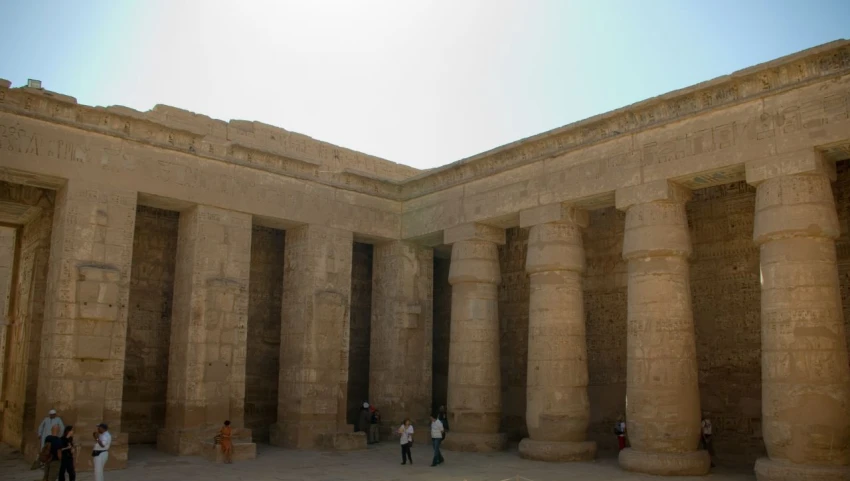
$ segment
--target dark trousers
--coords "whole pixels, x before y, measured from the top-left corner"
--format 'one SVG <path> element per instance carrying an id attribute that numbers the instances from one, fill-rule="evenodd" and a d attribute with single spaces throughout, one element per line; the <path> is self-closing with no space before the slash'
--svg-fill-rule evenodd
<path id="1" fill-rule="evenodd" d="M 413 463 L 411 453 L 411 449 L 412 443 L 408 442 L 410 443 L 403 444 L 401 445 L 402 459 L 403 463 L 401 464 L 405 464 L 409 458 L 409 460 L 411 464 Z"/>
<path id="2" fill-rule="evenodd" d="M 72 456 L 65 455 L 62 459 L 60 468 L 59 473 L 59 481 L 65 481 L 65 474 L 67 473 L 70 481 L 75 481 L 76 477 L 74 461 Z"/>
<path id="3" fill-rule="evenodd" d="M 440 446 L 443 438 L 432 438 L 433 449 L 434 453 L 432 462 L 432 466 L 433 465 L 439 464 L 445 461 L 442 455 L 440 450 Z"/>

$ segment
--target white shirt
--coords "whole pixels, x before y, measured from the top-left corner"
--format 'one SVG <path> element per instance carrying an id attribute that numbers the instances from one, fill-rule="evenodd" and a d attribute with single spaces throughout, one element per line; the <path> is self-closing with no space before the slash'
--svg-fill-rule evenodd
<path id="1" fill-rule="evenodd" d="M 712 435 L 712 425 L 710 420 L 706 419 L 702 421 L 702 431 L 704 435 Z"/>
<path id="2" fill-rule="evenodd" d="M 39 426 L 38 431 L 38 435 L 41 439 L 41 445 L 43 446 L 48 435 L 49 437 L 52 433 L 52 428 L 55 424 L 59 426 L 59 436 L 63 435 L 64 427 L 65 427 L 59 415 L 52 419 L 48 416 L 49 417 L 45 417 Z"/>
<path id="3" fill-rule="evenodd" d="M 98 435 L 99 440 L 102 445 L 96 444 L 93 449 L 96 451 L 106 451 L 110 448 L 111 444 L 111 434 L 107 431 L 106 431 Z"/>
<path id="4" fill-rule="evenodd" d="M 413 425 L 409 425 L 405 430 L 404 424 L 399 428 L 400 438 L 400 444 L 406 444 L 412 440 L 414 431 Z"/>
<path id="5" fill-rule="evenodd" d="M 444 429 L 443 425 L 441 421 L 438 419 L 431 423 L 431 435 L 432 439 L 442 438 L 442 434 Z"/>

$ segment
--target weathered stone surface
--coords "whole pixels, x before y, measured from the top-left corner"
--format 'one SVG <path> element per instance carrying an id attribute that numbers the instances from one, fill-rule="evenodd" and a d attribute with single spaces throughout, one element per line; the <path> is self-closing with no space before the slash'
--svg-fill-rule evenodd
<path id="1" fill-rule="evenodd" d="M 696 451 L 700 436 L 700 406 L 694 329 L 687 257 L 692 253 L 684 204 L 691 194 L 677 186 L 668 186 L 661 195 L 648 196 L 649 202 L 616 202 L 627 209 L 623 250 L 623 257 L 629 261 L 628 290 L 628 364 L 626 422 L 631 449 L 620 452 L 620 463 L 624 469 L 663 475 L 688 474 L 705 474 L 710 466 L 706 451 Z M 629 188 L 625 197 L 630 198 L 634 193 Z"/>
<path id="2" fill-rule="evenodd" d="M 285 238 L 284 231 L 253 225 L 251 237 L 251 260 L 248 308 L 248 332 L 246 369 L 245 416 L 245 427 L 251 429 L 254 441 L 269 442 L 269 426 L 277 421 L 278 386 L 277 379 L 279 371 L 281 315 Z"/>
<path id="3" fill-rule="evenodd" d="M 272 444 L 299 449 L 327 448 L 327 437 L 348 428 L 346 421 L 350 305 L 353 240 L 351 232 L 314 225 L 307 225 L 287 230 L 284 272 L 281 339 L 281 368 L 279 382 L 278 422 L 271 428 L 270 439 Z"/>
<path id="4" fill-rule="evenodd" d="M 204 206 L 197 206 L 180 214 L 169 364 L 165 427 L 158 432 L 157 449 L 178 455 L 199 454 L 202 442 L 210 438 L 225 420 L 230 420 L 237 429 L 243 427 L 247 344 L 248 284 L 250 265 L 252 223 L 250 215 Z"/>
<path id="5" fill-rule="evenodd" d="M 121 428 L 122 393 L 133 238 L 136 210 L 136 192 L 120 190 L 110 186 L 79 181 L 71 181 L 59 191 L 56 199 L 46 291 L 44 322 L 41 338 L 42 348 L 39 368 L 36 413 L 45 413 L 50 409 L 56 409 L 82 433 L 91 432 L 99 422 L 108 422 L 113 439 L 109 467 L 124 467 L 127 457 L 127 435 Z M 90 449 L 93 443 L 90 437 L 80 436 L 83 450 Z M 85 469 L 91 469 L 91 458 L 87 457 L 79 463 Z"/>
<path id="6" fill-rule="evenodd" d="M 530 227 L 526 268 L 530 278 L 528 355 L 527 404 L 526 420 L 530 437 L 520 444 L 520 455 L 527 458 L 554 461 L 575 461 L 592 459 L 596 452 L 596 444 L 586 440 L 590 409 L 587 391 L 588 377 L 582 276 L 585 269 L 585 261 L 581 229 L 587 226 L 587 215 L 567 208 L 563 216 Z"/>
<path id="7" fill-rule="evenodd" d="M 761 251 L 762 313 L 762 412 L 764 439 L 769 460 L 759 461 L 756 471 L 759 480 L 790 479 L 850 479 L 850 422 L 845 414 L 850 399 L 850 372 L 834 240 L 840 233 L 837 215 L 828 175 L 816 162 L 810 170 L 786 176 L 781 168 L 767 169 L 778 173 L 773 177 L 758 177 L 754 239 Z"/>
<path id="8" fill-rule="evenodd" d="M 425 173 L 258 122 L 218 120 L 160 104 L 147 113 L 122 107 L 90 108 L 63 94 L 0 83 L 0 224 L 17 230 L 8 304 L 2 279 L 8 278 L 8 241 L 0 246 L 0 313 L 6 310 L 5 344 L 0 338 L 0 438 L 34 455 L 36 426 L 46 408 L 57 408 L 65 420 L 85 430 L 103 419 L 110 422 L 116 441 L 110 466 L 123 464 L 127 441 L 148 443 L 161 424 L 165 384 L 170 414 L 159 447 L 173 452 L 198 453 L 224 418 L 258 427 L 257 435 L 287 446 L 344 450 L 363 447 L 349 423 L 363 397 L 385 409 L 385 426 L 407 415 L 417 421 L 417 438 L 424 435 L 429 385 L 432 408 L 448 403 L 451 426 L 446 448 L 490 451 L 529 434 L 522 455 L 563 461 L 576 453 L 567 443 L 598 442 L 601 449 L 614 448 L 613 421 L 627 410 L 631 448 L 621 454 L 624 468 L 665 474 L 704 472 L 705 455 L 695 451 L 700 403 L 713 420 L 719 462 L 750 460 L 768 448 L 756 470 L 764 479 L 844 475 L 850 445 L 845 413 L 850 382 L 844 310 L 850 267 L 846 158 L 850 160 L 850 42 L 842 40 L 526 139 Z M 567 220 L 583 226 L 585 210 L 591 222 L 582 234 L 586 272 L 582 289 L 576 236 L 550 245 L 538 260 L 527 247 L 540 241 L 534 226 Z M 181 213 L 180 225 L 201 211 L 245 219 L 237 229 L 219 217 L 207 219 L 193 241 L 174 233 L 174 213 L 152 221 L 138 204 Z M 575 323 L 582 304 L 586 315 L 584 334 L 539 335 L 539 318 Z M 448 251 L 449 243 L 457 262 L 425 259 Z M 242 322 L 238 339 L 220 326 Z M 383 248 L 408 245 L 412 256 Z M 570 303 L 549 291 L 569 290 Z"/>
<path id="9" fill-rule="evenodd" d="M 132 261 L 123 393 L 122 425 L 129 438 L 130 443 L 156 443 L 157 430 L 164 427 L 165 418 L 169 352 L 172 318 L 173 295 L 178 233 L 179 212 L 140 206 L 137 208 Z"/>
<path id="10" fill-rule="evenodd" d="M 430 435 L 427 429 L 432 399 L 431 387 L 432 340 L 433 250 L 405 242 L 390 242 L 376 245 L 374 251 L 372 302 L 371 353 L 369 380 L 370 399 L 381 411 L 385 438 L 392 439 L 392 431 L 409 417 L 420 429 L 422 442 L 427 442 Z"/>
<path id="11" fill-rule="evenodd" d="M 485 226 L 457 232 L 454 240 L 449 278 L 452 288 L 452 314 L 450 355 L 448 381 L 448 415 L 452 433 L 443 443 L 448 450 L 487 451 L 505 449 L 506 435 L 500 432 L 501 416 L 501 400 L 498 301 L 498 285 L 501 281 L 499 270 L 497 241 L 505 238 L 490 227 Z"/>

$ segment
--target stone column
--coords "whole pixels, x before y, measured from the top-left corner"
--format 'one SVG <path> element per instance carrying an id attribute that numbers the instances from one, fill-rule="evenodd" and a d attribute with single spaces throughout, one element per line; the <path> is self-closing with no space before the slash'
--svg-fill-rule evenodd
<path id="1" fill-rule="evenodd" d="M 498 286 L 501 281 L 498 257 L 498 245 L 505 243 L 505 230 L 480 224 L 467 224 L 447 229 L 444 233 L 444 244 L 453 245 L 449 281 L 452 286 L 452 311 L 448 382 L 448 415 L 451 430 L 443 444 L 448 450 L 482 452 L 503 450 L 506 446 L 506 434 L 500 432 L 501 413 L 500 342 L 500 326 L 498 314 Z"/>
<path id="2" fill-rule="evenodd" d="M 823 481 L 850 480 L 850 373 L 834 240 L 841 234 L 829 178 L 834 176 L 834 164 L 824 162 L 813 150 L 747 165 L 747 182 L 757 186 L 754 240 L 760 247 L 762 348 L 762 430 L 768 457 L 757 460 L 755 469 L 758 481 Z"/>
<path id="3" fill-rule="evenodd" d="M 47 287 L 44 293 L 45 306 L 38 380 L 35 425 L 24 427 L 34 433 L 45 412 L 52 408 L 58 410 L 66 425 L 75 425 L 82 447 L 81 454 L 89 451 L 93 444 L 91 434 L 99 422 L 108 422 L 113 439 L 108 468 L 124 468 L 127 458 L 127 434 L 121 432 L 121 417 L 129 287 L 136 208 L 136 192 L 122 191 L 109 186 L 71 180 L 57 193 L 49 259 Z M 91 469 L 91 457 L 81 455 L 80 468 Z"/>
<path id="4" fill-rule="evenodd" d="M 346 410 L 351 282 L 353 237 L 351 232 L 315 225 L 304 225 L 286 231 L 281 340 L 278 415 L 277 423 L 270 428 L 271 444 L 298 449 L 330 449 L 341 450 L 366 449 L 366 434 L 350 432 L 346 423 Z"/>
<path id="5" fill-rule="evenodd" d="M 180 213 L 175 273 L 169 357 L 165 426 L 157 434 L 157 449 L 177 455 L 206 454 L 205 444 L 211 444 L 213 436 L 225 420 L 230 420 L 234 429 L 236 453 L 240 458 L 251 457 L 252 448 L 250 431 L 243 428 L 244 410 L 248 290 L 252 226 L 251 215 L 200 205 Z"/>
<path id="6" fill-rule="evenodd" d="M 530 279 L 526 422 L 530 436 L 521 441 L 519 449 L 521 457 L 545 461 L 582 461 L 594 458 L 597 444 L 586 439 L 590 415 L 590 406 L 587 392 L 588 376 L 582 277 L 585 267 L 585 258 L 582 240 L 582 229 L 588 226 L 588 213 L 560 204 L 554 204 L 520 212 L 520 227 L 530 227 L 526 267 Z"/>
<path id="7" fill-rule="evenodd" d="M 425 428 L 429 423 L 428 414 L 431 408 L 433 283 L 433 250 L 403 240 L 374 245 L 369 394 L 370 401 L 381 411 L 384 439 L 409 416 L 416 424 L 422 440 L 427 441 L 430 435 Z"/>
<path id="8" fill-rule="evenodd" d="M 659 475 L 702 475 L 708 472 L 711 462 L 706 451 L 698 451 L 701 417 L 693 317 L 692 313 L 688 258 L 691 251 L 685 204 L 691 192 L 664 180 L 618 190 L 616 196 L 616 208 L 626 211 L 623 257 L 628 261 L 627 420 L 627 430 L 631 448 L 620 451 L 619 464 L 627 470 Z"/>
<path id="9" fill-rule="evenodd" d="M 4 375 L 6 371 L 7 330 L 11 323 L 11 296 L 14 279 L 14 270 L 15 264 L 17 232 L 15 228 L 11 227 L 0 226 L 0 425 L 1 427 L 5 409 L 4 402 Z"/>

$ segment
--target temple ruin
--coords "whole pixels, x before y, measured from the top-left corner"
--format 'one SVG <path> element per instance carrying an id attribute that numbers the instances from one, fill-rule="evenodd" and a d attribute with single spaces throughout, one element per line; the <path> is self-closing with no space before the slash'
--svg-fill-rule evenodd
<path id="1" fill-rule="evenodd" d="M 718 460 L 754 466 L 759 480 L 849 480 L 850 476 L 850 368 L 846 322 L 850 317 L 850 43 L 841 40 L 499 147 L 443 167 L 421 171 L 258 122 L 222 121 L 161 104 L 146 113 L 119 106 L 91 108 L 57 92 L 0 81 L 0 438 L 32 458 L 37 450 L 36 427 L 50 407 L 84 433 L 106 420 L 114 437 L 110 467 L 121 468 L 137 444 L 153 444 L 166 453 L 215 457 L 211 436 L 226 418 L 236 426 L 236 458 L 251 459 L 259 442 L 301 449 L 363 450 L 367 440 L 351 428 L 365 399 L 382 409 L 385 434 L 406 416 L 423 426 L 434 407 L 447 404 L 451 428 L 444 445 L 448 450 L 493 451 L 517 442 L 523 458 L 568 462 L 616 452 L 613 422 L 624 414 L 631 446 L 618 455 L 623 469 L 656 474 L 705 474 L 709 456 L 698 448 L 702 412 L 713 419 Z"/>

